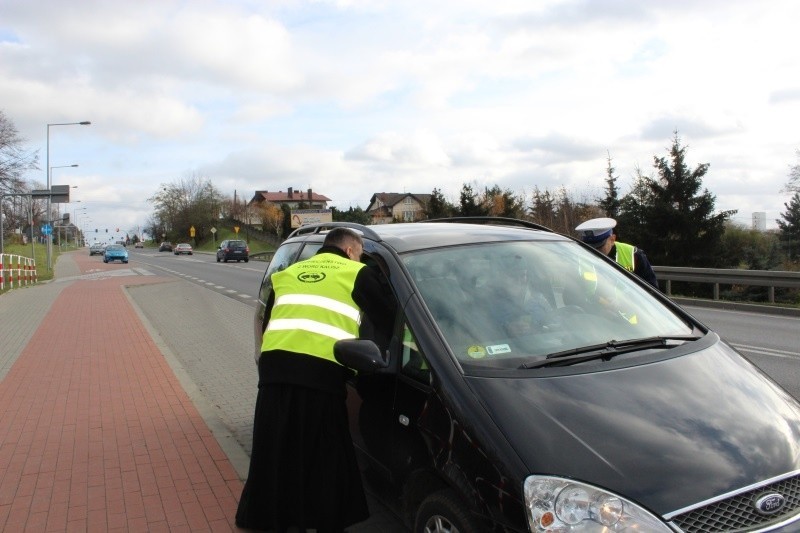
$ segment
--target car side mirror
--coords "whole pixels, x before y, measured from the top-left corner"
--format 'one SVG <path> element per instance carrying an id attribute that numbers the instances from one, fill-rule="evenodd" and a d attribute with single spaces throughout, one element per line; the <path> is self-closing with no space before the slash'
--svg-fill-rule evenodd
<path id="1" fill-rule="evenodd" d="M 380 349 L 375 342 L 370 340 L 350 339 L 336 341 L 334 345 L 334 356 L 337 361 L 346 367 L 351 368 L 357 371 L 361 374 L 369 374 L 388 367 L 388 362 L 384 360 Z"/>

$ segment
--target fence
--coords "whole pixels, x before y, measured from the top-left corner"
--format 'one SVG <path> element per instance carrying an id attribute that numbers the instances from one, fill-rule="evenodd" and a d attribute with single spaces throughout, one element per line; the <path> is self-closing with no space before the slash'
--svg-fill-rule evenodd
<path id="1" fill-rule="evenodd" d="M 671 281 L 683 281 L 713 284 L 713 300 L 719 300 L 720 292 L 720 285 L 739 285 L 768 287 L 768 299 L 770 303 L 775 303 L 775 287 L 792 288 L 800 288 L 800 272 L 729 269 L 694 268 L 656 266 L 652 267 L 660 280 L 666 283 L 664 290 L 667 295 L 671 297 Z"/>
<path id="2" fill-rule="evenodd" d="M 17 287 L 36 283 L 37 276 L 35 260 L 31 258 L 18 255 L 8 254 L 0 254 L 0 290 L 4 290 L 7 288 L 15 288 L 15 282 Z"/>

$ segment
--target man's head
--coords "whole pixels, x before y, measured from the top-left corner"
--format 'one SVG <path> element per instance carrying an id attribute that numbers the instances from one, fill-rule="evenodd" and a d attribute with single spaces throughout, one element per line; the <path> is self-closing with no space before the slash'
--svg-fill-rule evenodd
<path id="1" fill-rule="evenodd" d="M 361 236 L 356 232 L 348 228 L 338 227 L 330 231 L 323 242 L 323 246 L 333 246 L 338 248 L 345 252 L 350 259 L 354 261 L 359 261 L 363 252 L 363 241 Z"/>
<path id="2" fill-rule="evenodd" d="M 613 233 L 617 223 L 613 218 L 596 218 L 584 222 L 575 228 L 583 241 L 597 249 L 606 255 L 610 251 L 616 240 L 616 235 Z"/>

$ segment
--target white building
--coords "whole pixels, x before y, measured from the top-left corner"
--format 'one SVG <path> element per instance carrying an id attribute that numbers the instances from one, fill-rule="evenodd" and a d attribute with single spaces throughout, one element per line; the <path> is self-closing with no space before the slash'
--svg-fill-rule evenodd
<path id="1" fill-rule="evenodd" d="M 766 231 L 766 212 L 753 212 L 752 217 L 752 229 L 760 231 Z"/>

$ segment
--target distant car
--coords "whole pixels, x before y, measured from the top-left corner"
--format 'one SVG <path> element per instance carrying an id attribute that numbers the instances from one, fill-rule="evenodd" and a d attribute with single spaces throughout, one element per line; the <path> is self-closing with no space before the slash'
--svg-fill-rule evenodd
<path id="1" fill-rule="evenodd" d="M 159 247 L 159 252 L 170 251 L 174 250 L 173 249 L 172 244 L 169 242 L 162 242 Z"/>
<path id="2" fill-rule="evenodd" d="M 191 245 L 187 243 L 180 243 L 175 246 L 173 251 L 175 255 L 179 255 L 184 254 L 191 255 L 193 254 L 193 250 Z"/>
<path id="3" fill-rule="evenodd" d="M 107 245 L 104 252 L 103 262 L 107 263 L 118 260 L 124 263 L 128 263 L 128 251 L 123 245 L 115 244 Z"/>
<path id="4" fill-rule="evenodd" d="M 249 248 L 247 244 L 244 240 L 223 240 L 216 253 L 216 262 L 232 260 L 248 262 L 249 260 Z"/>
<path id="5" fill-rule="evenodd" d="M 91 256 L 96 255 L 103 255 L 104 253 L 105 247 L 103 244 L 99 243 L 93 243 L 90 247 L 89 251 L 89 255 Z"/>
<path id="6" fill-rule="evenodd" d="M 139 241 L 135 243 L 135 248 L 143 248 L 143 242 Z"/>

